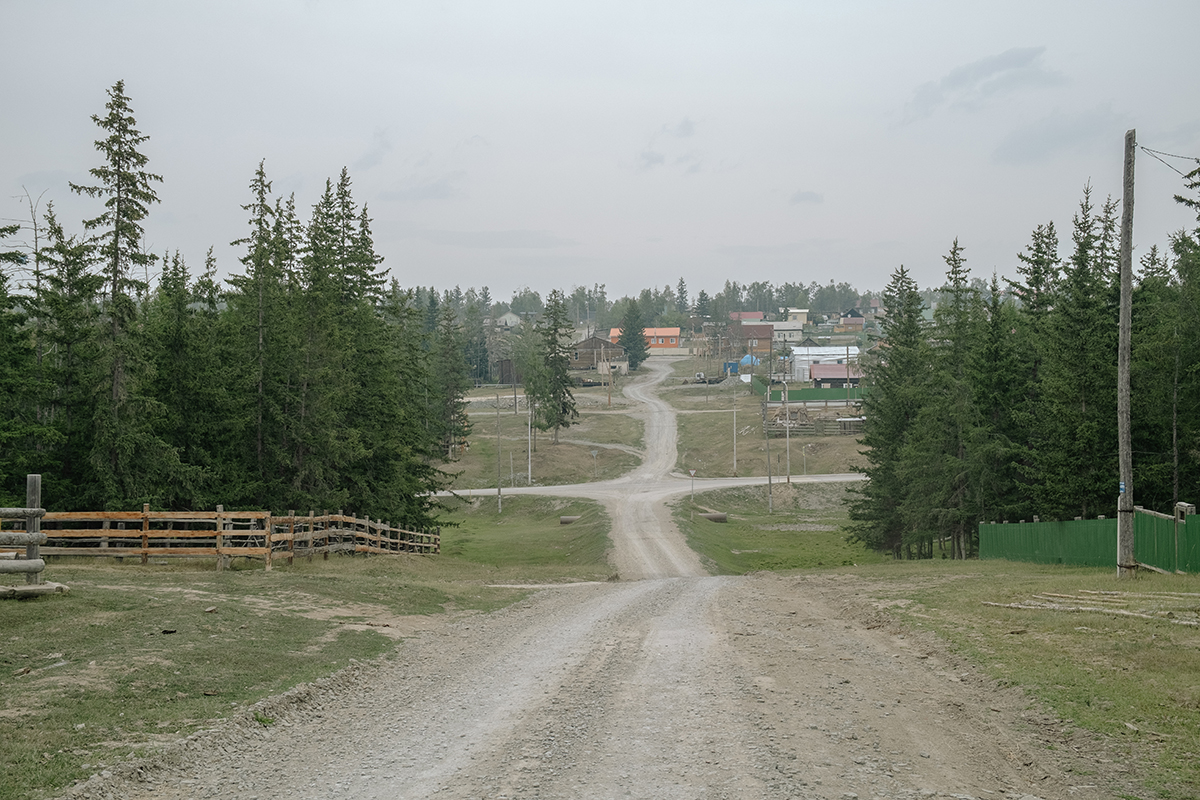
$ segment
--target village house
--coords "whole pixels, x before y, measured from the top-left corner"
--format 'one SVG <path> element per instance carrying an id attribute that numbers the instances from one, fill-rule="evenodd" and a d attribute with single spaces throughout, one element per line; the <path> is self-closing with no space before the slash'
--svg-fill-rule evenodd
<path id="1" fill-rule="evenodd" d="M 769 357 L 771 352 L 774 333 L 772 323 L 766 323 L 748 324 L 743 322 L 740 327 L 740 334 L 741 340 L 748 354 L 754 357 Z"/>
<path id="2" fill-rule="evenodd" d="M 625 361 L 625 351 L 623 347 L 601 337 L 591 336 L 573 344 L 571 351 L 572 356 L 569 365 L 569 369 L 576 370 L 591 370 L 599 368 L 603 373 L 606 365 Z"/>
<path id="3" fill-rule="evenodd" d="M 679 350 L 681 347 L 680 328 L 675 326 L 670 328 L 645 328 L 644 333 L 648 347 L 652 350 Z M 609 341 L 614 344 L 618 342 L 621 332 L 621 328 L 611 328 L 609 337 Z"/>
<path id="4" fill-rule="evenodd" d="M 514 328 L 521 323 L 521 318 L 513 312 L 509 311 L 496 318 L 495 323 L 498 328 L 505 329 L 509 329 Z"/>
<path id="5" fill-rule="evenodd" d="M 839 322 L 834 327 L 834 333 L 854 333 L 861 332 L 864 328 L 865 319 L 862 313 L 857 309 L 851 309 L 841 315 Z"/>
<path id="6" fill-rule="evenodd" d="M 843 379 L 845 375 L 844 365 L 848 361 L 854 364 L 858 364 L 860 351 L 858 345 L 832 346 L 821 346 L 810 339 L 791 348 L 791 372 L 793 380 L 807 382 L 813 380 L 811 367 L 818 365 L 827 366 L 832 365 L 841 368 Z"/>
<path id="7" fill-rule="evenodd" d="M 845 388 L 848 382 L 851 387 L 859 386 L 862 375 L 860 367 L 856 364 L 814 364 L 809 367 L 812 380 L 815 388 Z"/>
<path id="8" fill-rule="evenodd" d="M 799 343 L 805 338 L 804 329 L 806 323 L 785 321 L 773 322 L 773 340 L 777 343 L 788 345 L 793 345 Z"/>

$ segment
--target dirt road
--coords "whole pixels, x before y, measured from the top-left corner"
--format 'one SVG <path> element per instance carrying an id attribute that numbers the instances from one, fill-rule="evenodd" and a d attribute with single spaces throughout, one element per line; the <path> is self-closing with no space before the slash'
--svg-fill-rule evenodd
<path id="1" fill-rule="evenodd" d="M 81 794 L 159 800 L 200 797 L 277 798 L 747 798 L 1109 798 L 1115 767 L 1093 743 L 1065 740 L 1053 722 L 1034 714 L 1019 691 L 997 689 L 952 660 L 935 643 L 888 628 L 869 603 L 869 587 L 849 576 L 708 578 L 668 518 L 662 499 L 687 490 L 687 479 L 669 476 L 674 464 L 674 414 L 652 391 L 666 369 L 651 363 L 654 379 L 626 390 L 645 407 L 647 451 L 644 466 L 622 480 L 582 487 L 554 487 L 541 492 L 602 499 L 612 515 L 620 582 L 552 588 L 498 613 L 458 618 L 400 643 L 392 660 L 350 671 L 317 690 L 300 689 L 268 704 L 262 712 L 277 719 L 270 728 L 247 721 L 188 743 L 175 766 L 145 772 L 142 782 L 94 783 Z"/>

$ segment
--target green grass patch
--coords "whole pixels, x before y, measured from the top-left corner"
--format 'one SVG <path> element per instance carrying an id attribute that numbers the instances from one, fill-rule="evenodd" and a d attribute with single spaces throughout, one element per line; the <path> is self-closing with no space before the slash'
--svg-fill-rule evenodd
<path id="1" fill-rule="evenodd" d="M 1193 798 L 1200 780 L 1200 629 L 1171 620 L 1195 620 L 1200 613 L 1200 576 L 1145 574 L 1135 581 L 1118 581 L 1114 568 L 1073 567 L 993 561 L 958 562 L 934 560 L 852 570 L 868 581 L 871 600 L 912 626 L 933 630 L 998 681 L 1023 687 L 1071 724 L 1127 742 L 1130 763 L 1141 779 L 1162 798 Z M 1151 618 L 1093 611 L 1027 610 L 985 605 L 1037 602 L 1039 598 L 1066 608 L 1098 608 L 1142 614 Z"/>
<path id="2" fill-rule="evenodd" d="M 591 500 L 529 496 L 511 496 L 502 499 L 503 511 L 498 511 L 496 497 L 477 497 L 463 504 L 448 515 L 449 520 L 459 523 L 458 527 L 443 529 L 442 552 L 448 557 L 461 559 L 488 570 L 488 580 L 494 582 L 586 580 L 607 580 L 613 572 L 607 561 L 609 520 L 602 506 Z M 580 516 L 579 520 L 566 526 L 559 523 L 562 516 Z"/>
<path id="3" fill-rule="evenodd" d="M 490 584 L 607 579 L 608 519 L 599 505 L 592 502 L 511 497 L 500 516 L 485 502 L 457 506 L 452 517 L 461 527 L 443 529 L 443 554 L 297 558 L 291 567 L 277 560 L 272 572 L 239 558 L 233 570 L 217 573 L 211 560 L 146 565 L 77 558 L 51 559 L 45 577 L 72 587 L 69 594 L 0 602 L 0 800 L 49 796 L 76 780 L 205 727 L 261 699 L 337 671 L 354 659 L 368 659 L 390 652 L 408 617 L 456 609 L 492 610 L 523 598 L 528 592 Z M 573 525 L 558 525 L 563 513 L 583 517 Z M 275 721 L 263 715 L 258 723 L 267 727 Z"/>
<path id="4" fill-rule="evenodd" d="M 676 501 L 672 508 L 679 528 L 710 571 L 716 574 L 743 574 L 754 571 L 830 567 L 882 562 L 891 559 L 847 541 L 841 528 L 847 520 L 844 504 L 845 486 L 838 484 L 794 484 L 775 484 L 772 488 L 772 513 L 768 513 L 766 486 L 742 487 L 705 492 Z M 726 512 L 730 517 L 727 523 L 710 522 L 696 515 L 710 511 Z"/>

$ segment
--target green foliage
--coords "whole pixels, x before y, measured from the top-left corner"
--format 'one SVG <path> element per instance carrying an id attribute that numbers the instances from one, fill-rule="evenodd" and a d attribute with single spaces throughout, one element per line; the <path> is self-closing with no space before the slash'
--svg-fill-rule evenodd
<path id="1" fill-rule="evenodd" d="M 539 379 L 526 388 L 536 402 L 536 415 L 538 427 L 543 430 L 553 430 L 554 444 L 558 443 L 559 429 L 570 426 L 579 417 L 572 392 L 573 383 L 568 372 L 570 363 L 569 347 L 572 330 L 566 316 L 566 307 L 564 295 L 560 290 L 553 290 L 548 298 L 544 313 L 535 328 L 536 335 L 541 338 L 542 368 L 539 372 Z"/>
<path id="2" fill-rule="evenodd" d="M 151 184 L 162 181 L 162 177 L 145 171 L 148 159 L 139 149 L 149 138 L 138 130 L 121 80 L 108 90 L 107 115 L 91 117 L 107 136 L 94 142 L 105 163 L 88 171 L 98 183 L 90 186 L 69 184 L 76 193 L 105 199 L 103 213 L 83 223 L 85 230 L 92 231 L 109 290 L 104 312 L 107 319 L 98 338 L 96 361 L 104 377 L 97 388 L 89 460 L 94 479 L 88 501 L 109 508 L 126 508 L 148 502 L 160 505 L 164 499 L 164 486 L 191 483 L 197 473 L 180 462 L 177 452 L 154 432 L 165 410 L 151 390 L 153 368 L 144 331 L 144 308 L 135 301 L 147 291 L 147 282 L 136 277 L 136 269 L 147 270 L 157 259 L 143 249 L 143 221 L 148 215 L 150 205 L 159 201 Z"/>
<path id="3" fill-rule="evenodd" d="M 1030 426 L 1030 463 L 1023 469 L 1027 489 L 1040 516 L 1057 519 L 1113 513 L 1116 502 L 1116 382 L 1117 296 L 1104 243 L 1104 219 L 1096 220 L 1087 186 L 1074 221 L 1072 240 L 1075 246 L 1056 293 L 1056 302 L 1044 332 L 1046 341 L 1039 387 Z M 1111 206 L 1105 206 L 1105 217 L 1111 216 Z"/>
<path id="4" fill-rule="evenodd" d="M 627 305 L 621 323 L 621 331 L 617 342 L 624 350 L 630 370 L 636 370 L 649 354 L 649 350 L 645 335 L 645 327 L 640 309 L 636 300 L 630 300 Z"/>

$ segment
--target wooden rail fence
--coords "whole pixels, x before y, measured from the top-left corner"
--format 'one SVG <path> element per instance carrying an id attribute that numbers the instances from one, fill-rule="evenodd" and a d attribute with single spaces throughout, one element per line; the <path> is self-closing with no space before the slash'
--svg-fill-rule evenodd
<path id="1" fill-rule="evenodd" d="M 41 546 L 41 554 L 101 557 L 138 557 L 144 565 L 152 558 L 216 557 L 218 569 L 227 568 L 232 557 L 246 557 L 264 560 L 267 571 L 275 559 L 320 555 L 327 559 L 330 552 L 365 553 L 407 552 L 433 554 L 440 553 L 440 528 L 412 532 L 384 522 L 341 512 L 299 515 L 292 511 L 282 516 L 263 511 L 226 511 L 220 505 L 215 512 L 183 512 L 151 511 L 147 504 L 140 512 L 49 512 L 40 518 L 46 543 Z"/>
<path id="2" fill-rule="evenodd" d="M 0 585 L 0 598 L 22 597 L 66 591 L 66 587 L 60 584 L 46 582 L 41 575 L 46 566 L 40 549 L 47 537 L 41 532 L 40 523 L 45 511 L 41 507 L 41 474 L 29 474 L 27 478 L 26 508 L 0 508 L 0 575 L 25 575 L 25 586 Z"/>

